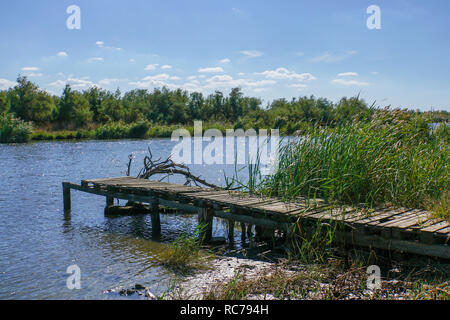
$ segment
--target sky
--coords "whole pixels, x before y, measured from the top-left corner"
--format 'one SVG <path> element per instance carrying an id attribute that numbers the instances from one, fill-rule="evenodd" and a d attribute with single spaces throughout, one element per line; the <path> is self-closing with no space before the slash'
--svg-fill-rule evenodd
<path id="1" fill-rule="evenodd" d="M 50 93 L 60 95 L 66 82 L 79 91 L 95 85 L 114 92 L 118 87 L 123 92 L 139 88 L 152 90 L 156 87 L 181 88 L 206 94 L 219 90 L 227 94 L 232 87 L 241 87 L 245 95 L 259 97 L 267 104 L 275 99 L 315 95 L 336 102 L 342 97 L 359 95 L 370 104 L 423 110 L 450 110 L 450 0 L 347 0 L 343 1 L 327 0 L 308 1 L 258 0 L 183 0 L 158 1 L 142 0 L 117 1 L 105 0 L 17 0 L 0 2 L 0 90 L 14 86 L 18 75 L 24 75 Z M 80 9 L 80 29 L 69 29 L 66 22 L 76 22 L 66 10 L 74 4 Z M 368 28 L 368 20 L 373 24 L 373 11 L 367 12 L 370 5 L 376 5 L 380 10 L 379 29 Z"/>

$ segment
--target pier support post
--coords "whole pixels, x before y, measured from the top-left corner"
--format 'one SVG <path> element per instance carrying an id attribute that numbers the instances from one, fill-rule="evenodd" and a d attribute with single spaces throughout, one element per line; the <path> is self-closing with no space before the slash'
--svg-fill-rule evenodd
<path id="1" fill-rule="evenodd" d="M 106 207 L 113 206 L 114 204 L 114 198 L 109 196 L 107 196 L 106 199 Z"/>
<path id="2" fill-rule="evenodd" d="M 242 244 L 245 243 L 246 235 L 246 227 L 245 223 L 240 222 L 242 223 L 240 223 L 241 227 L 241 240 Z"/>
<path id="3" fill-rule="evenodd" d="M 213 209 L 207 207 L 205 208 L 202 207 L 198 209 L 198 223 L 201 224 L 205 225 L 205 227 L 200 234 L 201 239 L 206 243 L 211 241 L 212 240 L 213 214 Z"/>
<path id="4" fill-rule="evenodd" d="M 159 200 L 156 196 L 155 198 L 153 198 L 150 204 L 152 213 L 151 212 L 152 231 L 152 235 L 155 236 L 159 236 L 161 232 L 160 212 L 159 211 Z"/>
<path id="5" fill-rule="evenodd" d="M 71 210 L 71 191 L 70 187 L 63 183 L 63 200 L 64 212 L 67 212 Z"/>
<path id="6" fill-rule="evenodd" d="M 233 244 L 234 242 L 234 229 L 235 221 L 233 220 L 228 220 L 228 239 L 230 244 Z"/>
<path id="7" fill-rule="evenodd" d="M 252 224 L 248 224 L 247 227 L 247 236 L 249 240 L 249 245 L 251 249 L 254 245 L 253 229 L 253 225 Z"/>

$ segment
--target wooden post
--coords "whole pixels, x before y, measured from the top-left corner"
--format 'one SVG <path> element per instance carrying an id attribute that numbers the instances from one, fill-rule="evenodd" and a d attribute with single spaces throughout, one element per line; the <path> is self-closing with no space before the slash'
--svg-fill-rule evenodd
<path id="1" fill-rule="evenodd" d="M 246 235 L 246 227 L 245 223 L 242 223 L 241 221 L 241 240 L 242 244 L 245 243 Z"/>
<path id="2" fill-rule="evenodd" d="M 252 224 L 248 224 L 247 227 L 247 234 L 249 241 L 249 245 L 252 249 L 254 242 L 253 233 L 252 228 L 253 230 L 253 226 Z"/>
<path id="3" fill-rule="evenodd" d="M 234 244 L 234 233 L 235 221 L 230 219 L 228 219 L 228 236 L 229 244 Z M 236 207 L 232 206 L 230 208 L 230 212 L 231 214 L 235 214 L 236 212 Z"/>
<path id="4" fill-rule="evenodd" d="M 233 244 L 234 242 L 234 227 L 235 221 L 233 220 L 228 220 L 228 239 L 230 244 Z"/>
<path id="5" fill-rule="evenodd" d="M 71 191 L 70 187 L 63 183 L 63 200 L 64 212 L 67 212 L 71 210 Z"/>
<path id="6" fill-rule="evenodd" d="M 202 207 L 198 209 L 198 223 L 201 224 L 205 225 L 205 227 L 200 234 L 201 239 L 206 243 L 211 241 L 212 239 L 212 231 L 213 209 L 211 208 L 206 207 L 206 208 Z"/>
<path id="7" fill-rule="evenodd" d="M 114 198 L 109 196 L 107 196 L 106 199 L 106 205 L 107 207 L 115 205 L 114 204 Z"/>
<path id="8" fill-rule="evenodd" d="M 152 214 L 151 212 L 152 232 L 152 236 L 159 236 L 161 232 L 160 214 L 159 209 L 159 200 L 156 196 L 150 204 L 151 206 Z"/>

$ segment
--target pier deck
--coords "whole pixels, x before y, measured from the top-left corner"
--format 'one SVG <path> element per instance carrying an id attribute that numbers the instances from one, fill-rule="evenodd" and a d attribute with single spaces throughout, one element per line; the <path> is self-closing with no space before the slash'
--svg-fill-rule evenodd
<path id="1" fill-rule="evenodd" d="M 305 225 L 321 222 L 336 222 L 339 226 L 335 233 L 335 240 L 345 244 L 411 253 L 421 255 L 450 259 L 450 248 L 448 244 L 450 236 L 450 225 L 447 221 L 431 219 L 428 212 L 423 210 L 403 208 L 380 208 L 369 213 L 365 210 L 344 206 L 333 206 L 321 201 L 308 201 L 300 199 L 296 202 L 284 202 L 275 198 L 264 198 L 239 192 L 188 186 L 128 177 L 92 180 L 82 180 L 80 185 L 63 181 L 64 211 L 71 210 L 71 189 L 82 191 L 106 197 L 107 206 L 113 205 L 113 199 L 122 199 L 149 204 L 152 209 L 152 230 L 157 234 L 160 230 L 159 207 L 160 205 L 198 214 L 199 222 L 206 223 L 205 239 L 210 241 L 212 234 L 212 220 L 213 216 L 229 220 L 229 240 L 233 241 L 234 222 L 271 230 L 281 230 L 289 241 Z"/>

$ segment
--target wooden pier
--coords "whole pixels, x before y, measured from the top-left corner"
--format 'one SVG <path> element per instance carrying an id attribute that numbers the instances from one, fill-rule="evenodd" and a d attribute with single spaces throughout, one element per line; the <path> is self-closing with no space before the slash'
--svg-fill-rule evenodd
<path id="1" fill-rule="evenodd" d="M 115 198 L 150 204 L 153 234 L 157 234 L 161 231 L 159 206 L 164 206 L 198 214 L 198 221 L 205 224 L 204 236 L 206 241 L 211 240 L 213 216 L 229 220 L 229 241 L 233 241 L 234 222 L 241 223 L 241 226 L 256 226 L 256 230 L 277 230 L 283 233 L 288 241 L 297 233 L 306 231 L 306 226 L 324 222 L 336 222 L 339 226 L 334 233 L 336 241 L 348 245 L 361 246 L 441 258 L 450 260 L 450 248 L 448 244 L 450 236 L 450 224 L 442 220 L 430 219 L 429 213 L 423 210 L 400 208 L 380 208 L 370 213 L 364 210 L 343 206 L 333 206 L 321 201 L 307 201 L 300 199 L 296 202 L 284 202 L 274 198 L 264 198 L 239 192 L 188 186 L 128 177 L 93 180 L 83 180 L 80 185 L 63 181 L 64 211 L 71 211 L 71 189 L 82 191 L 106 197 L 106 205 L 111 206 Z"/>

